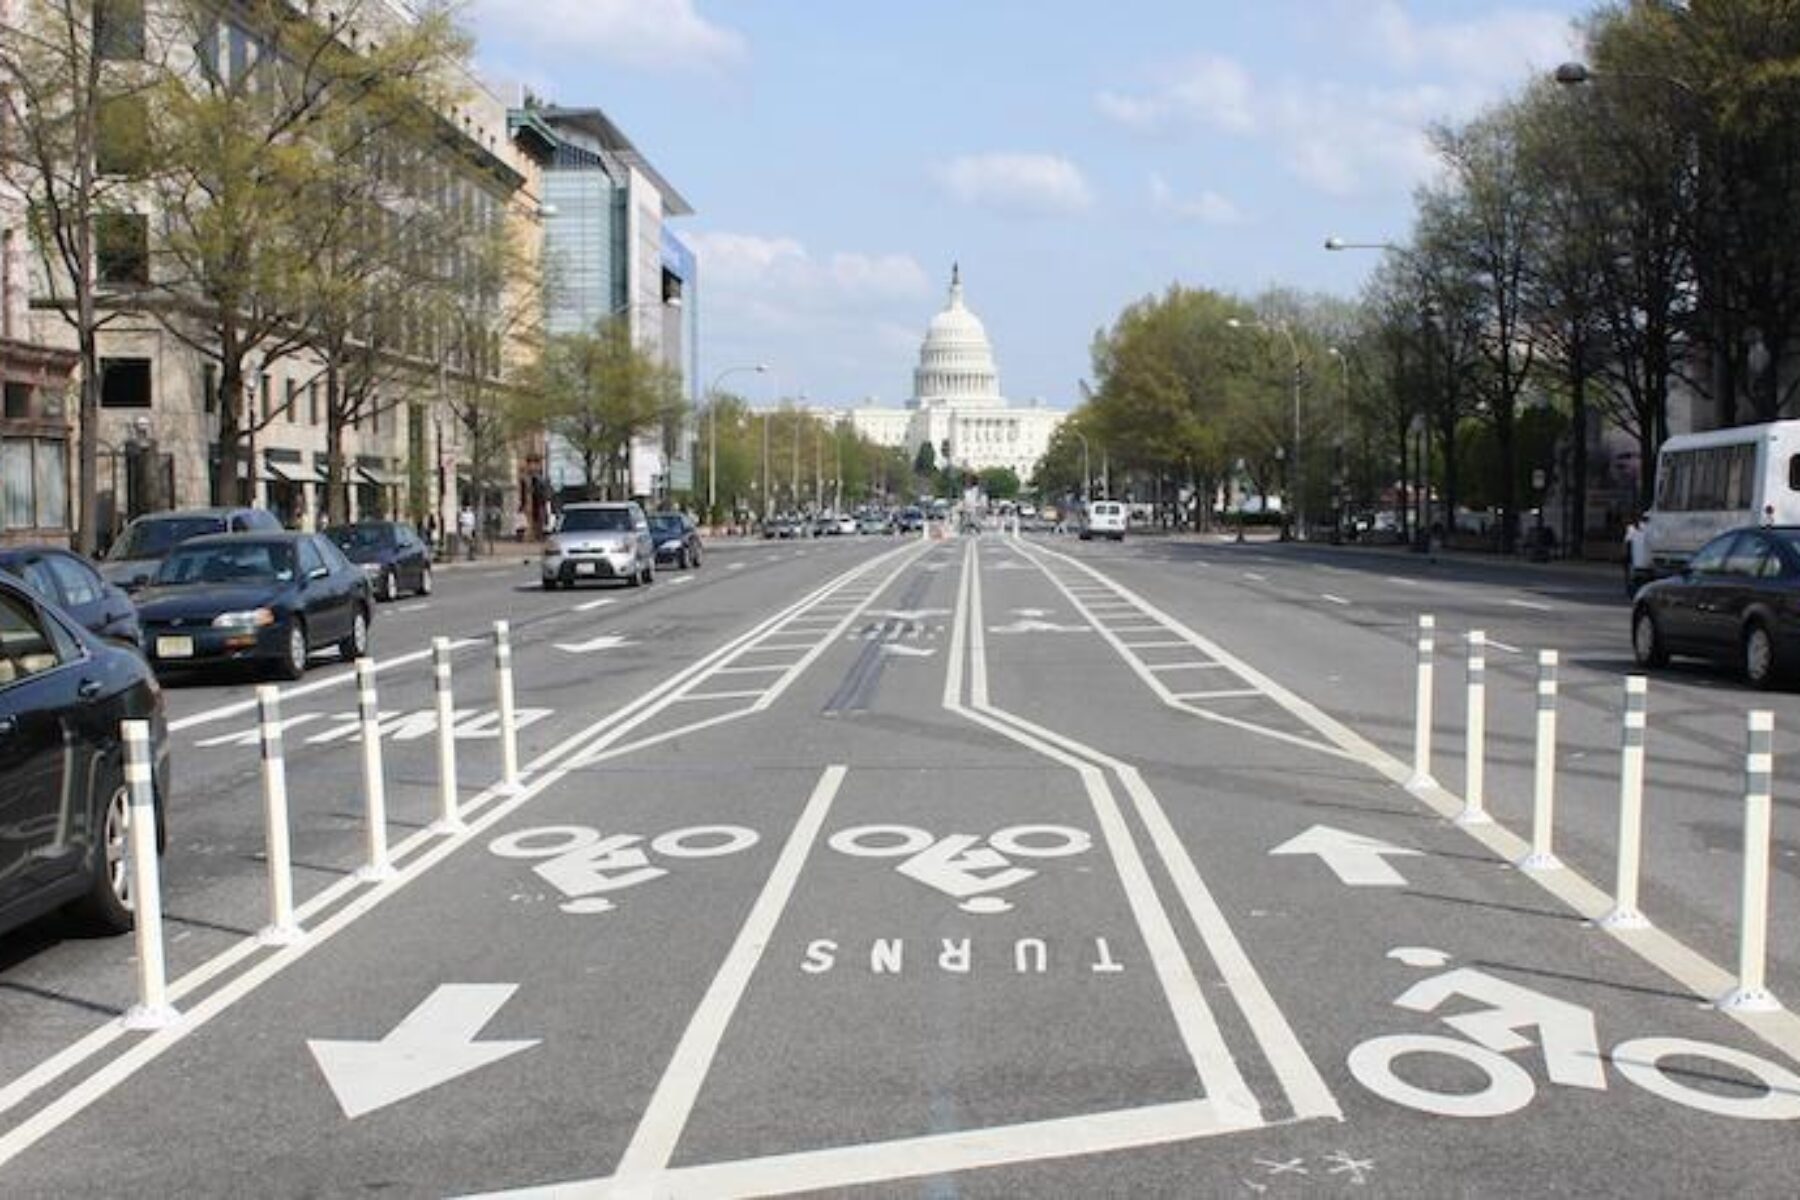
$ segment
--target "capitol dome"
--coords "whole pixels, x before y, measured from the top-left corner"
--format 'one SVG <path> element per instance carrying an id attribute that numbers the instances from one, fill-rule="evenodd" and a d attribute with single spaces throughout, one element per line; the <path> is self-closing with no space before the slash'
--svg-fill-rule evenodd
<path id="1" fill-rule="evenodd" d="M 980 319 L 965 306 L 959 268 L 954 265 L 946 308 L 932 318 L 921 346 L 914 386 L 915 406 L 993 407 L 1003 405 L 991 345 Z"/>

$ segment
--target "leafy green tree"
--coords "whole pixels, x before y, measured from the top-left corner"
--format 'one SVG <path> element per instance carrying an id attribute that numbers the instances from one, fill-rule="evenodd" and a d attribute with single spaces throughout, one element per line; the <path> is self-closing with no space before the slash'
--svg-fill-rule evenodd
<path id="1" fill-rule="evenodd" d="M 936 448 L 928 441 L 923 441 L 919 446 L 914 456 L 912 467 L 914 476 L 921 480 L 933 479 L 938 474 L 938 458 Z"/>
<path id="2" fill-rule="evenodd" d="M 656 427 L 681 408 L 680 377 L 649 352 L 633 344 L 626 321 L 603 318 L 592 331 L 550 336 L 540 363 L 522 398 L 521 415 L 565 440 L 582 464 L 583 478 L 589 488 L 598 485 L 602 498 L 623 499 L 629 495 L 628 469 L 631 441 Z"/>
<path id="3" fill-rule="evenodd" d="M 980 486 L 988 498 L 993 501 L 1010 500 L 1016 498 L 1021 490 L 1021 480 L 1012 468 L 1003 466 L 990 468 L 980 472 Z"/>

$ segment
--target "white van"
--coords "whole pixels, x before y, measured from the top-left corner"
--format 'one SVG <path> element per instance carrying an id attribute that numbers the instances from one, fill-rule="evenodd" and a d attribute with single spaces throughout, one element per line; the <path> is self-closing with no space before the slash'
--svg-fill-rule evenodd
<path id="1" fill-rule="evenodd" d="M 1092 501 L 1086 506 L 1079 532 L 1080 539 L 1086 541 L 1098 536 L 1120 541 L 1124 539 L 1129 523 L 1126 505 L 1117 501 Z"/>
<path id="2" fill-rule="evenodd" d="M 1700 546 L 1719 533 L 1744 525 L 1800 525 L 1800 419 L 1670 437 L 1658 452 L 1655 498 L 1644 527 L 1657 573 L 1679 570 Z"/>

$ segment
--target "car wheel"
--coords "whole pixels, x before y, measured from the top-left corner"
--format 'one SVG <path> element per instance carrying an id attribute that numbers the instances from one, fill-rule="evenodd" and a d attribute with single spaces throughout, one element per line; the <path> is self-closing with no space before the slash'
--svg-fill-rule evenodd
<path id="1" fill-rule="evenodd" d="M 398 583 L 396 573 L 390 568 L 383 572 L 379 597 L 382 601 L 391 602 L 398 598 Z"/>
<path id="2" fill-rule="evenodd" d="M 541 580 L 542 590 L 546 592 L 557 590 L 559 584 L 558 580 L 551 578 L 545 578 Z"/>
<path id="3" fill-rule="evenodd" d="M 644 573 L 642 569 L 637 569 L 630 573 L 626 580 L 627 586 L 634 589 L 642 586 L 644 582 Z"/>
<path id="4" fill-rule="evenodd" d="M 644 569 L 643 582 L 648 585 L 655 583 L 655 564 L 654 559 L 652 559 L 646 563 Z"/>
<path id="5" fill-rule="evenodd" d="M 702 560 L 702 553 L 697 547 L 691 552 L 689 565 L 694 571 L 700 568 Z"/>
<path id="6" fill-rule="evenodd" d="M 675 564 L 678 569 L 685 570 L 689 568 L 689 563 L 688 554 L 685 548 L 677 553 Z"/>
<path id="7" fill-rule="evenodd" d="M 1745 631 L 1743 641 L 1743 661 L 1745 678 L 1753 688 L 1764 689 L 1772 687 L 1779 677 L 1779 666 L 1774 639 L 1762 621 L 1753 621 Z"/>
<path id="8" fill-rule="evenodd" d="M 1634 655 L 1638 664 L 1647 667 L 1659 668 L 1666 665 L 1669 659 L 1668 651 L 1662 639 L 1654 616 L 1647 607 L 1640 607 L 1634 615 L 1632 633 Z"/>
<path id="9" fill-rule="evenodd" d="M 359 606 L 353 614 L 351 632 L 339 645 L 341 657 L 347 660 L 363 658 L 368 653 L 368 638 L 369 622 L 367 613 Z"/>
<path id="10" fill-rule="evenodd" d="M 277 664 L 277 671 L 282 677 L 292 680 L 299 680 L 305 673 L 308 655 L 308 640 L 303 620 L 295 616 L 290 625 L 284 654 Z"/>
<path id="11" fill-rule="evenodd" d="M 129 790 L 122 781 L 110 795 L 99 820 L 100 838 L 94 850 L 94 867 L 89 889 L 73 906 L 74 915 L 84 923 L 107 933 L 123 933 L 133 928 L 129 847 L 131 815 Z"/>
<path id="12" fill-rule="evenodd" d="M 421 568 L 420 580 L 417 593 L 422 596 L 430 596 L 433 591 L 433 580 L 431 567 L 427 564 Z"/>

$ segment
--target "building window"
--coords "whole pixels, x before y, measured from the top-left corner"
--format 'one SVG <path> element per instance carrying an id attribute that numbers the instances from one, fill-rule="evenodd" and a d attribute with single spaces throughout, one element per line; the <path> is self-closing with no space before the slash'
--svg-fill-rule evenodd
<path id="1" fill-rule="evenodd" d="M 4 385 L 4 403 L 3 414 L 6 419 L 24 419 L 32 416 L 32 398 L 33 390 L 30 385 L 21 382 L 7 381 Z"/>
<path id="2" fill-rule="evenodd" d="M 68 509 L 66 441 L 60 439 L 40 438 L 0 439 L 0 529 L 61 529 L 67 526 Z"/>
<path id="3" fill-rule="evenodd" d="M 145 215 L 129 213 L 104 213 L 96 219 L 97 274 L 101 282 L 110 284 L 143 285 L 148 284 L 148 224 Z"/>
<path id="4" fill-rule="evenodd" d="M 219 393 L 219 373 L 217 365 L 209 363 L 204 366 L 202 372 L 203 404 L 204 412 L 209 415 L 216 413 Z"/>
<path id="5" fill-rule="evenodd" d="M 297 397 L 298 385 L 294 379 L 288 378 L 285 383 L 285 402 L 283 408 L 283 415 L 289 424 L 295 423 L 297 419 Z"/>
<path id="6" fill-rule="evenodd" d="M 140 61 L 144 58 L 146 46 L 145 11 L 143 0 L 99 0 L 94 7 L 94 44 L 96 56 L 105 61 Z"/>
<path id="7" fill-rule="evenodd" d="M 107 98 L 98 108 L 96 132 L 96 167 L 102 174 L 131 177 L 139 177 L 146 173 L 150 161 L 148 108 L 142 95 L 126 95 Z"/>
<path id="8" fill-rule="evenodd" d="M 315 381 L 308 386 L 309 424 L 316 427 L 320 422 L 320 385 Z"/>
<path id="9" fill-rule="evenodd" d="M 265 424 L 272 420 L 274 415 L 272 407 L 273 395 L 272 380 L 270 374 L 265 372 L 259 377 L 260 405 L 261 422 Z"/>
<path id="10" fill-rule="evenodd" d="M 150 408 L 152 401 L 151 360 L 143 358 L 103 358 L 101 362 L 101 406 L 107 408 Z"/>

